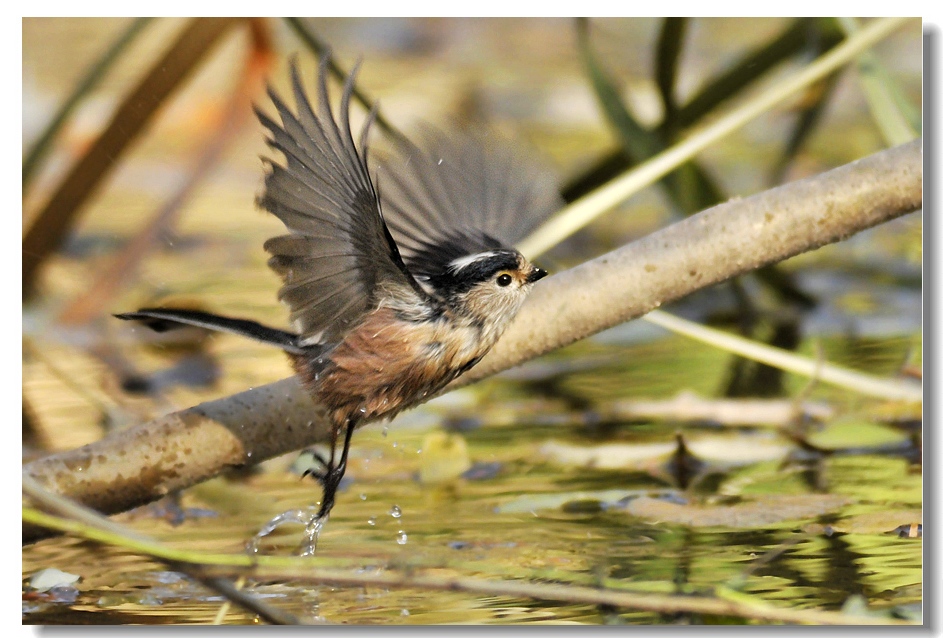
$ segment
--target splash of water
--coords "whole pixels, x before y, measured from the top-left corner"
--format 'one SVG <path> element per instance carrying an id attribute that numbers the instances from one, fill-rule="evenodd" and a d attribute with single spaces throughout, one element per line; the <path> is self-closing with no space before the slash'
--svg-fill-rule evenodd
<path id="1" fill-rule="evenodd" d="M 258 554 L 262 539 L 270 534 L 283 525 L 288 524 L 304 524 L 303 539 L 296 551 L 299 556 L 314 556 L 320 534 L 330 515 L 321 517 L 317 516 L 317 509 L 312 507 L 286 511 L 274 517 L 264 525 L 246 545 L 247 552 L 251 554 Z"/>

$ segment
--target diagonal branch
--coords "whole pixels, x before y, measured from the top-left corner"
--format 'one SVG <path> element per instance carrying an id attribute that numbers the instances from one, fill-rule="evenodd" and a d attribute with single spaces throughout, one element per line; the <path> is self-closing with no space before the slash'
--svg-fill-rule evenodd
<path id="1" fill-rule="evenodd" d="M 712 208 L 602 256 L 540 282 L 511 327 L 489 355 L 451 387 L 471 383 L 638 316 L 692 292 L 763 266 L 843 239 L 863 230 L 922 207 L 922 140 L 918 139 L 819 175 Z M 152 501 L 172 491 L 198 483 L 232 467 L 255 463 L 329 439 L 329 425 L 293 377 L 173 413 L 76 450 L 52 455 L 25 465 L 24 472 L 54 491 L 105 513 L 115 513 Z M 50 532 L 24 523 L 23 541 L 36 540 Z"/>

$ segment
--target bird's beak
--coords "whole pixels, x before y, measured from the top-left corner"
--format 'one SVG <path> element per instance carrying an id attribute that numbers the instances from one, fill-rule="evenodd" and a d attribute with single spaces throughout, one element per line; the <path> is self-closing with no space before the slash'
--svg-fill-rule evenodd
<path id="1" fill-rule="evenodd" d="M 527 283 L 533 283 L 546 276 L 548 272 L 538 267 L 534 267 L 526 279 Z"/>

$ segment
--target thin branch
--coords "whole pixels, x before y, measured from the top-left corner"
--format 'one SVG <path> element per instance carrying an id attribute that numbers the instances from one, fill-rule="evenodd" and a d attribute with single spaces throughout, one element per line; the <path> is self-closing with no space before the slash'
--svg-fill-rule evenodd
<path id="1" fill-rule="evenodd" d="M 818 381 L 854 391 L 860 394 L 885 399 L 918 402 L 922 400 L 922 386 L 903 379 L 893 379 L 883 378 L 806 357 L 781 349 L 695 323 L 667 313 L 655 310 L 646 315 L 645 320 L 667 330 L 695 339 L 755 361 L 790 372 L 812 378 Z"/>
<path id="2" fill-rule="evenodd" d="M 370 573 L 320 567 L 315 561 L 296 558 L 236 555 L 214 555 L 186 551 L 190 561 L 188 569 L 208 579 L 245 576 L 260 580 L 297 581 L 334 586 L 399 588 L 433 591 L 457 591 L 490 596 L 501 596 L 582 604 L 604 605 L 618 608 L 669 614 L 688 613 L 737 617 L 767 622 L 827 625 L 909 625 L 913 623 L 884 617 L 858 616 L 830 611 L 777 608 L 748 595 L 725 588 L 717 589 L 719 596 L 654 594 L 627 589 L 624 582 L 607 578 L 597 588 L 567 583 L 546 583 L 515 580 L 451 577 L 418 573 L 416 569 Z M 157 543 L 126 543 L 124 537 L 116 537 L 28 509 L 23 509 L 24 519 L 96 540 L 126 546 L 131 550 L 180 565 L 181 552 Z"/>
<path id="3" fill-rule="evenodd" d="M 917 133 L 911 126 L 901 106 L 910 106 L 905 102 L 900 90 L 895 84 L 875 54 L 869 51 L 859 57 L 857 64 L 860 82 L 873 118 L 888 146 L 899 145 L 917 137 Z M 852 36 L 860 31 L 861 27 L 858 21 L 852 17 L 838 17 L 837 21 L 847 36 Z M 910 107 L 907 111 L 916 111 Z"/>
<path id="4" fill-rule="evenodd" d="M 881 18 L 873 21 L 860 31 L 806 67 L 731 111 L 711 124 L 687 136 L 684 140 L 567 207 L 525 239 L 519 246 L 521 252 L 531 257 L 541 254 L 646 186 L 655 182 L 712 144 L 806 87 L 833 72 L 908 22 L 908 18 Z"/>
<path id="5" fill-rule="evenodd" d="M 146 547 L 158 544 L 154 539 L 126 528 L 103 517 L 95 512 L 59 495 L 50 492 L 29 476 L 23 475 L 23 492 L 35 502 L 73 522 L 72 530 L 83 530 L 86 537 L 95 536 L 95 531 L 104 533 L 107 538 L 118 539 Z M 259 614 L 265 621 L 277 624 L 299 624 L 298 620 L 291 614 L 269 606 L 255 597 L 238 589 L 224 576 L 204 574 L 190 565 L 145 552 L 146 554 L 163 562 L 176 571 L 180 571 L 196 579 L 210 589 L 220 594 L 229 601 L 237 604 L 253 613 Z"/>

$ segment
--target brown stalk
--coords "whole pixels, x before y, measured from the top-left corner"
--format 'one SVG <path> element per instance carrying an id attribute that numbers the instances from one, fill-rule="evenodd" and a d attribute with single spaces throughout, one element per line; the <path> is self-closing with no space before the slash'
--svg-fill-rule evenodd
<path id="1" fill-rule="evenodd" d="M 260 20 L 248 21 L 252 43 L 238 82 L 217 125 L 198 145 L 202 150 L 188 170 L 179 188 L 161 207 L 147 224 L 98 275 L 96 279 L 82 295 L 74 299 L 59 315 L 58 323 L 69 325 L 80 325 L 100 316 L 118 290 L 135 277 L 142 261 L 150 253 L 160 236 L 174 224 L 184 205 L 210 170 L 216 165 L 225 150 L 243 127 L 251 121 L 251 102 L 264 86 L 264 80 L 274 60 L 269 34 Z"/>
<path id="2" fill-rule="evenodd" d="M 242 20 L 238 18 L 198 18 L 190 21 L 164 55 L 121 104 L 106 128 L 64 179 L 45 206 L 34 218 L 23 239 L 23 293 L 26 297 L 32 292 L 38 270 L 47 257 L 58 248 L 74 223 L 83 205 L 95 192 L 116 165 L 121 156 L 145 129 L 148 123 L 166 99 L 184 80 L 228 30 Z"/>

